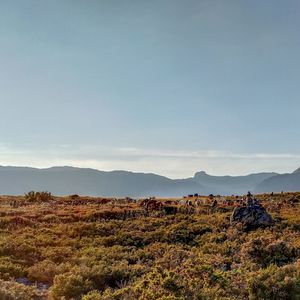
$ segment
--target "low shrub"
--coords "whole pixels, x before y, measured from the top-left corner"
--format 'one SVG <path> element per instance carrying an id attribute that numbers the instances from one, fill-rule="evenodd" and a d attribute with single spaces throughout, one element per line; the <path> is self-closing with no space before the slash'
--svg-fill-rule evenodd
<path id="1" fill-rule="evenodd" d="M 248 282 L 249 295 L 251 300 L 265 299 L 284 300 L 288 299 L 293 300 L 300 300 L 300 260 L 297 263 L 280 267 L 272 265 L 265 269 L 260 270 L 252 275 Z"/>

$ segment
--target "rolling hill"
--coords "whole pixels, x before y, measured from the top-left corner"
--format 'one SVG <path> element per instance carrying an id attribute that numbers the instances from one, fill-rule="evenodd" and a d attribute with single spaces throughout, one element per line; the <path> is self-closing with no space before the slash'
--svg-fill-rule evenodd
<path id="1" fill-rule="evenodd" d="M 274 192 L 289 191 L 291 192 L 296 191 L 300 191 L 300 168 L 299 168 L 292 173 L 288 174 L 279 174 L 275 176 L 268 178 L 264 180 L 259 184 L 258 184 L 254 190 L 254 192 L 258 193 L 267 192 Z"/>
<path id="2" fill-rule="evenodd" d="M 208 175 L 203 171 L 195 174 L 194 178 L 197 182 L 202 184 L 209 190 L 210 190 L 215 194 L 225 195 L 238 194 L 244 194 L 248 191 L 254 190 L 257 185 L 263 181 L 278 174 L 275 173 L 262 173 L 252 174 L 244 176 L 216 176 Z"/>
<path id="3" fill-rule="evenodd" d="M 262 173 L 252 174 L 244 176 L 215 176 L 209 175 L 203 171 L 195 173 L 194 177 L 183 179 L 172 179 L 152 173 L 137 173 L 125 171 L 114 171 L 106 172 L 93 169 L 69 167 L 54 167 L 45 169 L 41 169 L 25 167 L 0 167 L 0 194 L 5 195 L 20 195 L 31 190 L 46 190 L 51 192 L 56 195 L 65 195 L 74 194 L 109 197 L 122 197 L 126 196 L 135 197 L 155 196 L 168 197 L 173 197 L 196 193 L 209 195 L 210 193 L 223 195 L 240 194 L 244 194 L 248 191 L 261 192 L 300 191 L 300 168 L 291 174 Z"/>
<path id="4" fill-rule="evenodd" d="M 207 193 L 206 189 L 201 184 L 189 179 L 182 179 L 174 180 L 154 174 L 136 173 L 124 171 L 117 171 L 105 172 L 92 169 L 88 169 L 69 167 L 56 167 L 45 169 L 41 169 L 22 167 L 0 167 L 0 194 L 13 195 L 19 195 L 32 190 L 45 190 L 50 191 L 56 195 L 63 195 L 76 194 L 96 196 L 111 196 L 113 197 L 130 196 L 134 197 L 158 195 L 163 196 L 181 196 L 191 192 L 196 192 Z"/>

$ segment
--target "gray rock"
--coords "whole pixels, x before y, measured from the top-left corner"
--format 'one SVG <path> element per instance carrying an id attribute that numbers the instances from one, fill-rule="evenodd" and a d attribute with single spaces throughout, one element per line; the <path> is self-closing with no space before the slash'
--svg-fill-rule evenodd
<path id="1" fill-rule="evenodd" d="M 274 222 L 271 216 L 267 212 L 264 207 L 258 204 L 256 205 L 239 207 L 235 208 L 231 217 L 231 224 L 234 225 L 240 223 L 242 224 L 244 229 L 247 230 L 258 229 L 256 228 L 263 227 L 271 226 L 275 223 Z"/>

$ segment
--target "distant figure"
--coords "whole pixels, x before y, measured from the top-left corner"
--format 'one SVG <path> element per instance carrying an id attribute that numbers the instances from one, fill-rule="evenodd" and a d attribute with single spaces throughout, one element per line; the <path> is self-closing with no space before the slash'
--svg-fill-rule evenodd
<path id="1" fill-rule="evenodd" d="M 210 208 L 211 212 L 215 212 L 215 210 L 217 207 L 218 203 L 216 199 L 214 199 L 214 201 L 212 203 Z"/>
<path id="2" fill-rule="evenodd" d="M 211 207 L 215 207 L 214 208 L 216 207 L 218 203 L 216 199 L 212 202 Z"/>
<path id="3" fill-rule="evenodd" d="M 251 192 L 249 191 L 247 194 L 246 199 L 246 203 L 248 207 L 252 207 L 254 204 L 254 200 L 253 200 Z"/>

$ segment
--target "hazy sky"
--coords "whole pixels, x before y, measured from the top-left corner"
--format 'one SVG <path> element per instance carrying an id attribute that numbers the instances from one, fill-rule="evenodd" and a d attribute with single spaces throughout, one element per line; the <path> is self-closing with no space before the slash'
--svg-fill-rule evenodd
<path id="1" fill-rule="evenodd" d="M 200 169 L 213 174 L 244 174 L 263 170 L 283 172 L 291 171 L 300 166 L 299 112 L 300 106 L 300 0 L 137 0 L 133 1 L 125 0 L 0 0 L 0 165 L 28 165 L 41 167 L 55 165 L 70 165 L 90 167 L 104 170 L 119 169 L 160 173 L 172 177 L 187 177 Z"/>

